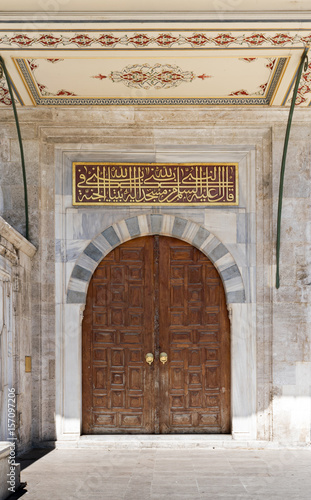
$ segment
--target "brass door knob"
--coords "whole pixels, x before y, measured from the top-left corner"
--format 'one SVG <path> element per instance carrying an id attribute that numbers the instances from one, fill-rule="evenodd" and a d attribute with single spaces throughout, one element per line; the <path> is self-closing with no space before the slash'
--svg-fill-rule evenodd
<path id="1" fill-rule="evenodd" d="M 147 362 L 150 366 L 153 363 L 154 359 L 154 355 L 151 353 L 147 353 L 145 356 L 146 363 Z"/>
<path id="2" fill-rule="evenodd" d="M 160 361 L 164 364 L 168 361 L 168 357 L 167 353 L 163 352 L 161 352 L 160 355 Z"/>

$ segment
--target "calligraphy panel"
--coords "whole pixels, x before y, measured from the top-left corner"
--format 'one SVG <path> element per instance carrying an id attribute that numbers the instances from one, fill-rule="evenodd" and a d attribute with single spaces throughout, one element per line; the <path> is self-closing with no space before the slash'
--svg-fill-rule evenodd
<path id="1" fill-rule="evenodd" d="M 180 164 L 156 163 L 102 163 L 74 162 L 73 167 L 73 205 L 139 205 L 143 204 L 162 205 L 238 205 L 238 163 L 188 163 Z"/>

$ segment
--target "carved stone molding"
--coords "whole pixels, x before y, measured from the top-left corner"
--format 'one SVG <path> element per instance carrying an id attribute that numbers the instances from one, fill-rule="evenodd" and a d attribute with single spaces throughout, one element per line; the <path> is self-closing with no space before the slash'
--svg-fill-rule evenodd
<path id="1" fill-rule="evenodd" d="M 2 245 L 2 241 L 5 241 L 9 245 L 9 250 L 18 255 L 17 250 L 21 251 L 30 257 L 33 257 L 36 252 L 36 247 L 25 238 L 1 217 L 0 218 L 0 246 Z M 5 255 L 0 252 L 1 255 Z M 3 245 L 6 247 L 8 245 Z"/>
<path id="2" fill-rule="evenodd" d="M 14 265 L 17 265 L 18 261 L 18 255 L 16 250 L 15 247 L 2 236 L 0 234 L 0 255 L 1 255 L 10 262 Z"/>

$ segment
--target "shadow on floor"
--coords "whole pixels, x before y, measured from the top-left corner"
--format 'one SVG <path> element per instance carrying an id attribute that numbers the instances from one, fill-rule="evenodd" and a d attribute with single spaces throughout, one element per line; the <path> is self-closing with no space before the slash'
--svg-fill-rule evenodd
<path id="1" fill-rule="evenodd" d="M 55 449 L 53 448 L 35 448 L 23 454 L 19 455 L 18 455 L 17 459 L 18 463 L 20 463 L 21 467 L 21 471 L 22 471 L 32 464 L 38 460 L 42 458 L 49 453 Z"/>
<path id="2" fill-rule="evenodd" d="M 55 448 L 35 448 L 27 452 L 17 456 L 16 462 L 20 464 L 21 468 L 21 472 L 29 466 L 38 460 L 39 460 L 52 451 Z M 15 500 L 20 498 L 27 494 L 27 483 L 21 483 L 20 488 L 16 492 L 11 494 L 8 498 L 8 500 Z"/>

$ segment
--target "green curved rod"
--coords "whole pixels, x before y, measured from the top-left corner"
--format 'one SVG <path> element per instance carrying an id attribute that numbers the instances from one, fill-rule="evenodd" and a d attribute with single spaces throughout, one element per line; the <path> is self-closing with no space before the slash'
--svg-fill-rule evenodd
<path id="1" fill-rule="evenodd" d="M 25 211 L 26 227 L 26 239 L 29 240 L 29 227 L 28 204 L 28 197 L 27 188 L 26 173 L 24 155 L 22 140 L 19 124 L 17 112 L 10 80 L 6 67 L 5 63 L 2 57 L 0 55 L 0 64 L 2 68 L 6 78 L 9 91 L 13 107 L 14 114 L 17 131 L 20 150 L 21 159 L 23 176 L 24 190 Z"/>
<path id="2" fill-rule="evenodd" d="M 276 288 L 278 289 L 280 286 L 280 275 L 279 271 L 280 257 L 280 250 L 281 228 L 282 207 L 283 195 L 283 190 L 285 171 L 286 158 L 293 113 L 295 105 L 297 94 L 302 72 L 304 64 L 309 48 L 305 47 L 300 63 L 298 70 L 294 89 L 291 103 L 287 126 L 284 145 L 283 152 L 281 168 L 280 176 L 279 193 L 278 207 L 277 224 L 277 231 L 276 254 Z"/>

